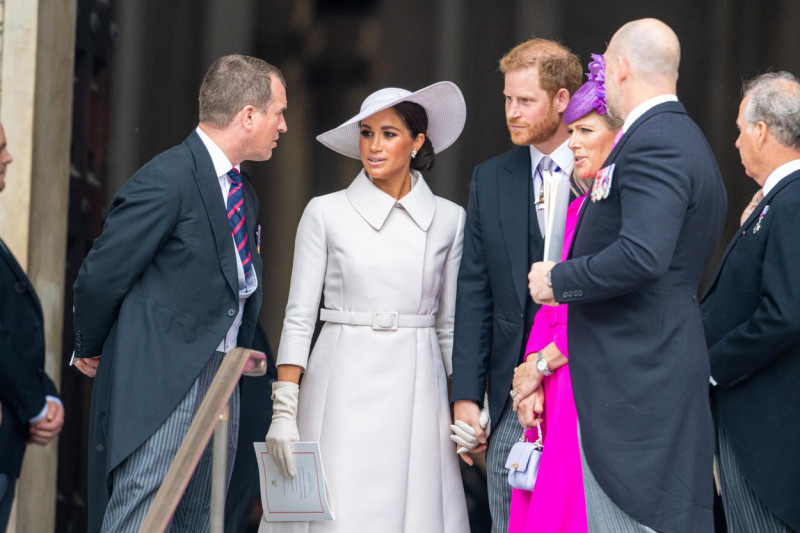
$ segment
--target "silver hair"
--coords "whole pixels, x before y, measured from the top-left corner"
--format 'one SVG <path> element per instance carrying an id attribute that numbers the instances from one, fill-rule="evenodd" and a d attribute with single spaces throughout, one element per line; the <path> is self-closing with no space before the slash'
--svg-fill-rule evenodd
<path id="1" fill-rule="evenodd" d="M 762 120 L 781 144 L 790 148 L 800 149 L 800 80 L 791 73 L 784 71 L 763 74 L 752 79 L 744 84 L 744 97 L 751 97 L 743 115 L 746 123 L 751 126 Z"/>

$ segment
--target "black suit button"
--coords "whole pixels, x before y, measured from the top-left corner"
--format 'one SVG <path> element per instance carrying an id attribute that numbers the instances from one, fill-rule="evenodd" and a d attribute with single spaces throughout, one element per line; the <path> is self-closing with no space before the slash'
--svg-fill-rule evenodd
<path id="1" fill-rule="evenodd" d="M 26 292 L 26 286 L 24 282 L 23 281 L 19 281 L 14 284 L 14 289 L 17 293 L 22 294 Z"/>
<path id="2" fill-rule="evenodd" d="M 576 290 L 576 296 L 579 297 L 583 295 L 583 294 L 582 290 L 578 290 L 577 292 Z"/>
<path id="3" fill-rule="evenodd" d="M 42 328 L 42 324 L 37 322 L 35 325 L 35 331 L 40 331 Z"/>
<path id="4" fill-rule="evenodd" d="M 229 309 L 227 312 L 228 316 L 230 317 L 234 317 L 236 315 L 236 311 L 233 309 Z"/>
<path id="5" fill-rule="evenodd" d="M 104 452 L 104 446 L 101 444 L 97 444 L 95 447 L 96 451 L 99 452 Z"/>
<path id="6" fill-rule="evenodd" d="M 562 294 L 562 298 L 568 298 L 569 296 L 569 295 L 568 291 L 564 291 Z"/>

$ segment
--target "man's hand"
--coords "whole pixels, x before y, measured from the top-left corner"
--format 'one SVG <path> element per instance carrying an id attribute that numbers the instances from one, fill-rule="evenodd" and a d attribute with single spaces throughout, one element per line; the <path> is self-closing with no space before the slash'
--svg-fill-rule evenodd
<path id="1" fill-rule="evenodd" d="M 467 453 L 478 453 L 486 449 L 486 445 L 487 439 L 485 431 L 480 423 L 480 409 L 475 401 L 469 400 L 459 400 L 454 403 L 454 415 L 455 423 L 450 427 L 455 433 L 450 437 L 457 445 L 457 452 L 464 462 L 472 467 L 474 461 Z"/>
<path id="2" fill-rule="evenodd" d="M 75 358 L 74 366 L 82 373 L 91 378 L 95 377 L 100 360 L 100 356 L 89 358 Z"/>
<path id="3" fill-rule="evenodd" d="M 536 358 L 532 353 L 525 362 L 515 368 L 513 377 L 512 388 L 516 393 L 513 399 L 513 410 L 517 412 L 519 404 L 540 387 L 543 376 L 536 368 Z"/>
<path id="4" fill-rule="evenodd" d="M 57 402 L 48 400 L 47 411 L 45 417 L 38 421 L 30 424 L 29 444 L 31 443 L 43 446 L 47 445 L 55 436 L 59 434 L 63 426 L 64 420 L 64 408 Z"/>
<path id="5" fill-rule="evenodd" d="M 556 263 L 549 261 L 533 263 L 528 276 L 529 282 L 529 288 L 531 296 L 535 302 L 544 305 L 549 305 L 553 306 L 558 305 L 554 298 L 552 287 L 548 286 L 546 282 L 546 275 L 553 267 Z"/>
<path id="6" fill-rule="evenodd" d="M 539 387 L 526 398 L 520 402 L 517 409 L 518 419 L 521 425 L 527 429 L 533 427 L 536 419 L 541 417 L 544 409 L 544 391 L 542 387 Z"/>

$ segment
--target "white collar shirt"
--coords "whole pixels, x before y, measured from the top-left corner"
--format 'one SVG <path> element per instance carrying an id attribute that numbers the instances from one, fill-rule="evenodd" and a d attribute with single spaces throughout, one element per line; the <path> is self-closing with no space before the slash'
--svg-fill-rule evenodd
<path id="1" fill-rule="evenodd" d="M 258 283 L 256 272 L 251 269 L 251 275 L 245 279 L 243 267 L 239 254 L 235 253 L 237 268 L 237 273 L 239 289 L 239 307 L 237 315 L 226 335 L 217 348 L 221 352 L 227 352 L 236 347 L 238 334 L 241 325 L 244 305 L 246 301 L 256 290 Z M 224 208 L 227 204 L 227 198 L 230 187 L 230 180 L 227 175 L 233 166 L 225 154 L 199 126 L 195 130 L 208 151 L 218 179 Z M 236 249 L 235 241 L 231 232 L 231 238 L 234 243 L 233 251 Z M 249 225 L 255 221 L 248 221 Z M 234 168 L 239 169 L 238 165 Z"/>
<path id="2" fill-rule="evenodd" d="M 773 188 L 784 178 L 796 171 L 800 170 L 800 159 L 796 159 L 783 164 L 776 168 L 767 178 L 762 189 L 763 195 L 766 197 Z"/>
<path id="3" fill-rule="evenodd" d="M 623 132 L 627 132 L 630 127 L 634 122 L 648 111 L 657 105 L 668 102 L 677 102 L 679 101 L 676 95 L 672 94 L 663 94 L 650 99 L 643 102 L 634 108 L 627 116 L 624 122 L 622 129 Z"/>

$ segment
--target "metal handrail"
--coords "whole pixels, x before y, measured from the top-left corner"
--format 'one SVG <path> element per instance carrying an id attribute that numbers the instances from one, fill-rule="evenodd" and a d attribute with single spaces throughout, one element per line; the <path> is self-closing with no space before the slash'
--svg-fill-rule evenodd
<path id="1" fill-rule="evenodd" d="M 213 433 L 217 433 L 212 471 L 211 532 L 221 532 L 224 521 L 224 506 L 226 449 L 227 443 L 228 401 L 241 375 L 264 375 L 266 371 L 266 357 L 264 353 L 244 348 L 235 348 L 226 354 L 162 483 L 138 531 L 142 533 L 163 532 L 167 527 L 207 445 Z"/>

